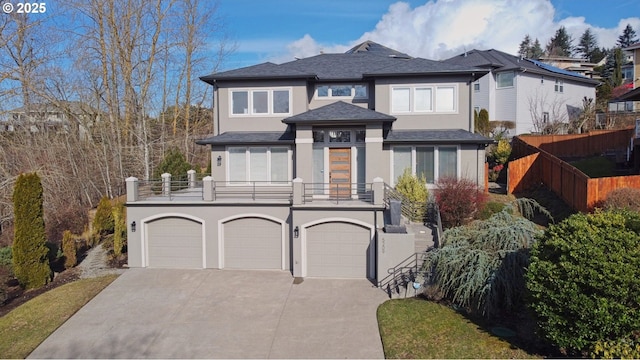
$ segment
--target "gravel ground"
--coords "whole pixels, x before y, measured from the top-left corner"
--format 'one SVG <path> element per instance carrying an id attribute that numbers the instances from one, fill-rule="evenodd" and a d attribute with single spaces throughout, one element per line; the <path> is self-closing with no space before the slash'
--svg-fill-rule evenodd
<path id="1" fill-rule="evenodd" d="M 80 278 L 90 278 L 97 277 L 109 274 L 119 274 L 124 273 L 125 269 L 110 268 L 107 264 L 107 253 L 101 244 L 89 250 L 84 260 L 76 267 L 80 272 Z"/>

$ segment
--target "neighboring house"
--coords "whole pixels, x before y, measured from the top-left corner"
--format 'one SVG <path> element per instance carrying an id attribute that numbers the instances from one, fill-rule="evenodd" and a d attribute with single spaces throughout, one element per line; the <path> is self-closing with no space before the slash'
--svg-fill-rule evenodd
<path id="1" fill-rule="evenodd" d="M 539 61 L 561 69 L 577 73 L 586 77 L 599 80 L 600 78 L 599 73 L 593 69 L 603 64 L 604 60 L 598 64 L 589 62 L 589 59 L 548 55 L 550 56 L 542 56 L 536 60 L 540 60 Z"/>
<path id="2" fill-rule="evenodd" d="M 8 111 L 8 118 L 1 130 L 8 131 L 26 131 L 32 133 L 53 133 L 76 134 L 83 139 L 88 139 L 89 135 L 89 130 L 101 117 L 100 112 L 88 105 L 74 101 L 61 101 L 57 103 L 33 104 Z"/>
<path id="3" fill-rule="evenodd" d="M 443 61 L 453 65 L 479 67 L 491 71 L 473 84 L 473 105 L 474 110 L 487 109 L 491 121 L 513 122 L 514 126 L 507 135 L 511 136 L 528 133 L 565 132 L 568 122 L 582 113 L 584 97 L 595 100 L 597 80 L 590 79 L 579 74 L 552 66 L 539 61 L 518 57 L 494 49 L 485 51 L 473 50 Z"/>
<path id="4" fill-rule="evenodd" d="M 171 192 L 169 183 L 151 184 L 133 178 L 127 179 L 128 245 L 129 267 L 173 267 L 289 270 L 296 277 L 329 277 L 379 279 L 387 270 L 383 257 L 395 252 L 401 261 L 414 253 L 413 237 L 408 253 L 397 250 L 401 241 L 392 241 L 383 231 L 388 192 L 405 169 L 425 177 L 430 188 L 442 177 L 468 178 L 484 187 L 485 146 L 492 141 L 474 133 L 471 103 L 472 83 L 488 71 L 412 57 L 372 42 L 365 42 L 342 54 L 324 54 L 280 64 L 266 63 L 205 76 L 200 79 L 214 87 L 214 134 L 197 142 L 211 148 L 212 174 L 201 182 L 190 181 L 188 189 Z"/>
<path id="5" fill-rule="evenodd" d="M 612 91 L 614 98 L 609 103 L 609 113 L 627 113 L 640 112 L 640 101 L 636 100 L 633 100 L 633 97 L 626 96 L 625 93 L 640 87 L 640 43 L 635 44 L 623 49 L 627 57 L 628 63 L 622 66 L 621 70 L 623 79 L 623 84 Z"/>

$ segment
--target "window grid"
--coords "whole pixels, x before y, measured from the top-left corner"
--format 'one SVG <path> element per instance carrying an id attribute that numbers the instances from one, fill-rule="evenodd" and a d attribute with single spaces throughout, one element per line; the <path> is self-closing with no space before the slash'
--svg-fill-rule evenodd
<path id="1" fill-rule="evenodd" d="M 246 184 L 253 181 L 269 183 L 273 185 L 286 183 L 290 177 L 289 162 L 289 147 L 258 147 L 229 147 L 227 150 L 228 155 L 227 180 L 237 185 Z"/>
<path id="2" fill-rule="evenodd" d="M 325 84 L 321 85 L 316 85 L 316 98 L 343 98 L 366 99 L 368 98 L 368 88 L 366 84 Z"/>
<path id="3" fill-rule="evenodd" d="M 458 109 L 458 89 L 457 84 L 425 85 L 418 84 L 409 86 L 391 86 L 391 113 L 457 113 Z"/>
<path id="4" fill-rule="evenodd" d="M 428 184 L 432 185 L 440 178 L 447 176 L 453 176 L 458 177 L 459 161 L 459 148 L 456 146 L 428 146 L 401 146 L 393 147 L 393 152 L 392 159 L 393 163 L 391 167 L 393 171 L 392 178 L 395 185 L 399 176 L 401 176 L 406 168 L 410 168 L 411 174 L 417 176 L 424 175 Z"/>

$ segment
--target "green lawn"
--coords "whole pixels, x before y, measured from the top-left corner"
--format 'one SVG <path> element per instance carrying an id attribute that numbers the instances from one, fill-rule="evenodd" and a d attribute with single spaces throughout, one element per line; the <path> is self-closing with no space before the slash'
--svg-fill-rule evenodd
<path id="1" fill-rule="evenodd" d="M 414 298 L 387 301 L 379 307 L 377 312 L 379 327 L 386 358 L 535 358 L 539 356 L 529 354 L 521 349 L 513 348 L 511 344 L 483 330 L 460 314 L 445 306 L 429 301 Z"/>
<path id="2" fill-rule="evenodd" d="M 591 178 L 609 177 L 615 175 L 614 171 L 615 167 L 615 163 L 605 157 L 601 156 L 597 156 L 572 162 L 570 164 L 577 168 Z"/>
<path id="3" fill-rule="evenodd" d="M 117 274 L 102 277 L 80 280 L 60 286 L 41 295 L 27 302 L 0 318 L 0 358 L 25 358 L 44 340 L 91 299 L 117 278 Z"/>

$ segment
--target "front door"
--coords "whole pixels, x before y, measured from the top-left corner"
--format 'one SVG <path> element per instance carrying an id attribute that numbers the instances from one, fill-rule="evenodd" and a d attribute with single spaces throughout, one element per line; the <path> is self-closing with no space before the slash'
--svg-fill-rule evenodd
<path id="1" fill-rule="evenodd" d="M 351 195 L 351 148 L 329 148 L 329 163 L 330 171 L 329 175 L 330 191 L 330 196 L 333 198 L 349 198 Z"/>

